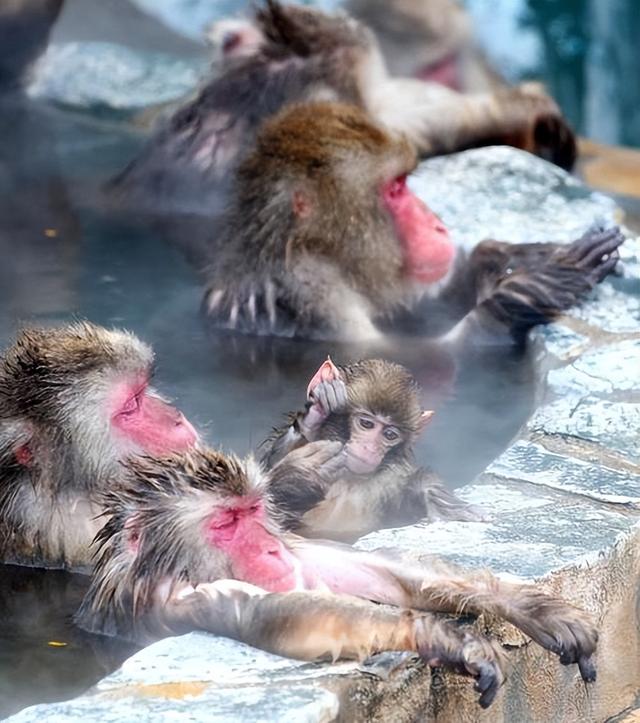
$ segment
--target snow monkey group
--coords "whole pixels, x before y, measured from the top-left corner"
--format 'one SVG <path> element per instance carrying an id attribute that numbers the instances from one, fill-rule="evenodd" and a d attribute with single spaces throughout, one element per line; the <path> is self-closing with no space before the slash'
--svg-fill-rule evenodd
<path id="1" fill-rule="evenodd" d="M 590 681 L 595 680 L 596 625 L 585 611 L 532 585 L 506 583 L 489 573 L 461 569 L 440 558 L 406 561 L 398 554 L 366 553 L 349 544 L 371 531 L 423 521 L 487 521 L 490 513 L 461 499 L 412 454 L 432 415 L 408 369 L 384 359 L 324 361 L 310 379 L 303 404 L 246 460 L 209 448 L 185 416 L 150 388 L 154 353 L 131 333 L 79 322 L 58 328 L 25 328 L 0 358 L 0 558 L 3 562 L 85 572 L 92 580 L 75 622 L 89 631 L 143 642 L 197 628 L 233 638 L 272 652 L 306 660 L 362 658 L 381 651 L 413 651 L 431 666 L 443 666 L 474 679 L 480 705 L 489 707 L 505 679 L 506 653 L 498 643 L 452 615 L 495 615 L 512 624 Z M 537 85 L 507 87 L 490 71 L 470 41 L 466 20 L 449 0 L 434 1 L 439 21 L 422 4 L 349 1 L 352 16 L 265 0 L 249 20 L 226 21 L 210 29 L 216 63 L 199 92 L 159 125 L 138 157 L 106 185 L 111 198 L 162 219 L 168 213 L 182 225 L 201 218 L 207 230 L 194 254 L 206 288 L 202 307 L 208 323 L 237 333 L 351 341 L 395 341 L 399 335 L 430 336 L 449 351 L 489 342 L 523 346 L 532 327 L 548 323 L 579 302 L 614 269 L 623 237 L 617 228 L 594 228 L 573 242 L 512 244 L 483 239 L 468 256 L 454 246 L 446 226 L 406 183 L 422 157 L 504 142 L 570 168 L 575 158 L 575 137 L 553 100 Z M 399 39 L 411 31 L 431 41 L 425 54 Z M 483 92 L 468 92 L 480 82 L 473 69 L 483 68 Z M 389 23 L 377 23 L 375 10 L 391 13 Z"/>
<path id="2" fill-rule="evenodd" d="M 91 572 L 91 583 L 75 621 L 94 633 L 130 638 L 143 643 L 166 635 L 199 629 L 230 637 L 272 652 L 306 660 L 365 657 L 380 651 L 414 651 L 426 661 L 475 678 L 481 706 L 489 706 L 504 681 L 505 654 L 496 642 L 466 626 L 441 618 L 439 613 L 491 614 L 503 617 L 560 658 L 561 664 L 577 664 L 584 681 L 595 680 L 596 627 L 587 613 L 532 586 L 504 583 L 487 572 L 462 571 L 441 558 L 410 564 L 382 554 L 365 553 L 339 541 L 388 525 L 403 525 L 418 519 L 480 519 L 482 514 L 450 493 L 433 473 L 415 465 L 411 447 L 433 413 L 420 407 L 419 391 L 406 369 L 390 362 L 371 359 L 340 367 L 327 360 L 309 382 L 307 407 L 263 444 L 263 461 L 244 460 L 207 448 L 186 418 L 148 387 L 154 357 L 149 348 L 130 333 L 101 328 L 85 322 L 57 329 L 26 329 L 0 358 L 0 552 L 4 562 Z"/>

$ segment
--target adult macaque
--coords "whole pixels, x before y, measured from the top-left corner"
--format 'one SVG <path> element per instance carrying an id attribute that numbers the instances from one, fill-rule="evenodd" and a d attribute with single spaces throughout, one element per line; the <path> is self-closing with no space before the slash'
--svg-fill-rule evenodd
<path id="1" fill-rule="evenodd" d="M 488 144 L 505 143 L 529 150 L 568 168 L 575 160 L 575 139 L 554 102 L 539 86 L 530 84 L 493 93 L 466 96 L 437 84 L 409 78 L 390 78 L 373 33 L 362 24 L 343 14 L 330 15 L 315 9 L 267 0 L 252 23 L 236 21 L 228 34 L 219 24 L 210 34 L 215 45 L 216 70 L 211 80 L 190 100 L 161 125 L 139 157 L 111 182 L 110 191 L 127 205 L 166 213 L 170 210 L 212 216 L 224 202 L 228 175 L 252 146 L 259 124 L 289 103 L 331 99 L 358 104 L 376 120 L 407 136 L 424 157 Z"/>
<path id="2" fill-rule="evenodd" d="M 98 496 L 119 474 L 121 461 L 133 453 L 162 454 L 186 450 L 195 444 L 197 436 L 193 427 L 178 410 L 163 400 L 149 386 L 153 363 L 152 350 L 130 333 L 106 329 L 87 323 L 78 323 L 55 329 L 25 329 L 0 359 L 0 559 L 5 562 L 44 567 L 86 569 L 90 563 L 90 543 L 102 524 Z"/>
<path id="3" fill-rule="evenodd" d="M 317 471 L 310 485 L 305 477 L 281 476 L 270 490 L 278 510 L 282 512 L 287 527 L 305 536 L 351 541 L 376 529 L 405 525 L 422 519 L 479 520 L 483 518 L 479 510 L 463 502 L 445 487 L 434 472 L 417 466 L 413 457 L 413 445 L 434 414 L 422 408 L 416 383 L 404 367 L 384 360 L 372 359 L 337 368 L 328 358 L 311 379 L 307 390 L 308 402 L 304 411 L 290 414 L 290 423 L 275 432 L 265 443 L 264 462 L 270 466 L 283 459 L 296 459 L 300 467 L 307 463 L 309 478 Z M 317 440 L 330 440 L 344 444 L 336 451 L 343 459 L 343 465 L 325 474 L 317 468 L 318 454 L 305 454 Z"/>
<path id="4" fill-rule="evenodd" d="M 489 63 L 474 41 L 471 20 L 468 14 L 456 0 L 347 0 L 346 7 L 348 12 L 371 28 L 375 33 L 390 74 L 394 76 L 416 77 L 426 81 L 439 83 L 454 90 L 465 92 L 480 92 L 497 89 L 506 85 Z"/>
<path id="5" fill-rule="evenodd" d="M 547 323 L 575 304 L 613 269 L 617 259 L 617 248 L 624 240 L 618 229 L 592 231 L 569 245 L 481 242 L 468 258 L 455 249 L 441 220 L 407 188 L 406 177 L 416 166 L 415 152 L 406 140 L 391 135 L 355 106 L 329 103 L 308 103 L 287 109 L 263 126 L 254 149 L 238 170 L 235 191 L 215 242 L 211 244 L 205 310 L 218 326 L 248 333 L 356 340 L 377 338 L 383 329 L 419 322 L 421 333 L 439 334 L 448 330 L 448 339 L 456 344 L 480 338 L 492 341 L 503 337 L 522 342 L 531 326 Z"/>
<path id="6" fill-rule="evenodd" d="M 501 650 L 485 637 L 428 613 L 491 613 L 508 620 L 546 648 L 559 655 L 563 664 L 577 663 L 585 681 L 596 679 L 592 659 L 598 635 L 586 613 L 533 587 L 502 582 L 487 573 L 465 573 L 438 559 L 427 566 L 412 566 L 336 543 L 312 541 L 279 530 L 265 492 L 271 482 L 254 463 L 243 463 L 210 450 L 197 450 L 163 459 L 142 458 L 131 462 L 120 486 L 108 490 L 104 504 L 107 520 L 97 539 L 96 564 L 92 583 L 76 620 L 90 631 L 148 641 L 155 638 L 202 628 L 282 655 L 310 660 L 364 657 L 383 650 L 416 650 L 428 664 L 443 665 L 475 678 L 481 706 L 489 706 L 504 679 Z M 292 473 L 283 464 L 270 474 Z M 396 607 L 381 607 L 370 600 Z"/>

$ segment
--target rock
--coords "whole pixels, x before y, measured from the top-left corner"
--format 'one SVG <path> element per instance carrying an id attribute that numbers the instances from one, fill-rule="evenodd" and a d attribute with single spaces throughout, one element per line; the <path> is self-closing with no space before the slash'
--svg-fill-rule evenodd
<path id="1" fill-rule="evenodd" d="M 72 42 L 63 44 L 51 44 L 38 64 L 28 91 L 31 96 L 46 99 L 67 106 L 96 111 L 129 112 L 179 99 L 192 90 L 207 69 L 207 60 L 198 58 L 182 59 L 159 53 L 140 54 L 134 50 L 111 43 L 99 42 Z"/>
<path id="2" fill-rule="evenodd" d="M 580 236 L 595 223 L 615 224 L 615 203 L 602 194 L 592 191 L 561 169 L 524 151 L 502 146 L 475 149 L 452 155 L 434 158 L 422 163 L 410 180 L 410 187 L 444 220 L 456 242 L 467 248 L 486 238 L 517 242 L 552 241 L 570 241 Z"/>

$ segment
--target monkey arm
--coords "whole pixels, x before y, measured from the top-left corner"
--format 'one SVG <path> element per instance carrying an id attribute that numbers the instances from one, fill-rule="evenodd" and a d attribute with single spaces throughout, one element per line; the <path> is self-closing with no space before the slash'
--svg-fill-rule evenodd
<path id="1" fill-rule="evenodd" d="M 292 536 L 288 543 L 303 562 L 305 570 L 310 570 L 320 579 L 328 582 L 334 592 L 355 595 L 386 604 L 432 612 L 486 614 L 501 617 L 517 627 L 543 647 L 559 655 L 561 664 L 577 663 L 585 681 L 595 680 L 595 667 L 591 658 L 595 651 L 598 637 L 596 628 L 588 614 L 556 597 L 544 593 L 535 586 L 503 582 L 487 571 L 475 573 L 464 570 L 440 558 L 430 557 L 417 566 L 393 559 L 383 554 L 363 552 L 342 544 L 325 541 L 310 541 Z"/>
<path id="2" fill-rule="evenodd" d="M 433 471 L 420 468 L 414 473 L 409 483 L 412 495 L 416 502 L 416 507 L 423 506 L 423 516 L 430 522 L 441 520 L 470 521 L 484 521 L 488 518 L 481 508 L 465 502 L 456 496 Z"/>
<path id="3" fill-rule="evenodd" d="M 518 343 L 522 343 L 531 327 L 552 322 L 562 313 L 578 303 L 614 269 L 619 257 L 617 248 L 625 240 L 619 229 L 615 227 L 605 230 L 599 229 L 590 231 L 571 244 L 528 244 L 512 245 L 491 241 L 481 242 L 469 261 L 477 295 L 477 305 L 443 339 L 456 344 L 485 339 L 492 341 L 497 338 L 509 336 Z"/>
<path id="4" fill-rule="evenodd" d="M 271 471 L 269 477 L 269 495 L 274 502 L 278 511 L 284 518 L 284 526 L 289 529 L 296 529 L 305 513 L 312 509 L 324 499 L 328 489 L 336 480 L 339 472 L 343 469 L 345 460 L 344 445 L 338 441 L 321 440 L 317 442 L 309 443 L 288 453 Z"/>
<path id="5" fill-rule="evenodd" d="M 484 707 L 490 705 L 504 680 L 502 669 L 503 654 L 499 646 L 485 638 L 434 616 L 379 606 L 357 598 L 318 592 L 267 593 L 262 589 L 234 580 L 221 580 L 199 585 L 192 592 L 166 605 L 161 614 L 166 625 L 179 632 L 198 629 L 229 637 L 279 655 L 305 660 L 336 660 L 342 658 L 363 660 L 370 655 L 384 651 L 416 651 L 428 664 L 446 666 L 460 673 L 477 678 L 476 689 L 481 693 L 480 704 Z"/>
<path id="6" fill-rule="evenodd" d="M 555 102 L 538 84 L 529 83 L 513 88 L 498 90 L 492 93 L 462 94 L 438 85 L 417 80 L 393 78 L 377 86 L 367 100 L 368 108 L 377 119 L 395 131 L 405 134 L 417 147 L 421 155 L 428 156 L 443 154 L 483 145 L 500 144 L 511 145 L 540 155 L 567 169 L 572 168 L 576 155 L 576 146 L 574 134 L 564 120 Z"/>

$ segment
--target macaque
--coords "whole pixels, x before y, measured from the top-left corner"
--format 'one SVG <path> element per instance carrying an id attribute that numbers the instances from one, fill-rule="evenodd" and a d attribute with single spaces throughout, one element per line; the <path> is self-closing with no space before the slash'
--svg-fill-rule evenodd
<path id="1" fill-rule="evenodd" d="M 490 705 L 504 679 L 502 650 L 493 640 L 432 613 L 496 614 L 518 627 L 538 643 L 558 655 L 562 664 L 577 663 L 585 682 L 596 679 L 593 659 L 598 633 L 586 613 L 534 587 L 500 581 L 487 572 L 466 573 L 439 559 L 424 565 L 406 564 L 336 543 L 307 540 L 279 529 L 267 492 L 271 481 L 253 461 L 244 462 L 200 447 L 184 454 L 131 460 L 118 486 L 106 490 L 104 502 L 106 522 L 96 540 L 96 563 L 91 586 L 75 619 L 81 626 L 93 632 L 145 641 L 198 629 L 229 637 L 277 654 L 307 660 L 362 658 L 384 650 L 416 651 L 429 665 L 441 665 L 475 678 L 481 706 Z M 281 464 L 270 475 L 296 473 Z"/>
<path id="2" fill-rule="evenodd" d="M 90 563 L 90 543 L 102 524 L 98 496 L 120 473 L 120 462 L 133 453 L 162 454 L 188 450 L 198 439 L 193 427 L 178 410 L 159 397 L 149 386 L 153 365 L 153 351 L 131 333 L 109 330 L 85 322 L 54 329 L 24 329 L 0 359 L 0 559 L 5 562 L 41 567 L 86 570 Z"/>
<path id="3" fill-rule="evenodd" d="M 335 100 L 357 104 L 377 122 L 410 139 L 424 157 L 485 145 L 504 143 L 531 151 L 569 169 L 575 160 L 575 139 L 554 101 L 535 83 L 483 94 L 464 95 L 436 83 L 410 78 L 390 78 L 373 33 L 364 25 L 342 13 L 332 15 L 313 8 L 281 4 L 275 0 L 267 0 L 251 21 L 226 21 L 208 33 L 214 45 L 214 73 L 195 98 L 188 101 L 160 126 L 141 153 L 107 186 L 112 198 L 136 209 L 162 213 L 175 212 L 215 217 L 226 200 L 228 178 L 251 147 L 260 124 L 290 103 L 324 100 Z"/>
<path id="4" fill-rule="evenodd" d="M 348 0 L 345 6 L 349 13 L 364 23 L 374 31 L 389 71 L 392 76 L 416 77 L 426 81 L 438 83 L 455 90 L 469 93 L 496 90 L 507 84 L 490 65 L 474 41 L 471 20 L 468 14 L 457 0 Z"/>
<path id="5" fill-rule="evenodd" d="M 441 336 L 455 346 L 471 340 L 492 343 L 510 339 L 521 345 L 531 327 L 549 322 L 574 305 L 614 268 L 623 237 L 617 228 L 591 231 L 567 246 L 552 243 L 518 244 L 484 241 L 467 257 L 454 247 L 444 224 L 407 186 L 407 176 L 416 166 L 416 154 L 407 140 L 390 134 L 356 106 L 332 103 L 309 103 L 291 107 L 264 124 L 254 150 L 238 168 L 235 189 L 217 236 L 210 245 L 210 263 L 204 308 L 217 326 L 247 333 L 351 340 L 376 340 L 386 331 L 412 325 L 421 334 Z"/>
<path id="6" fill-rule="evenodd" d="M 337 367 L 329 358 L 321 366 L 310 381 L 307 391 L 308 402 L 304 411 L 292 414 L 286 428 L 276 430 L 264 444 L 264 461 L 269 467 L 284 459 L 295 459 L 298 465 L 308 467 L 307 477 L 315 476 L 310 485 L 305 478 L 280 476 L 281 487 L 271 487 L 270 493 L 288 528 L 305 536 L 351 541 L 380 528 L 402 526 L 422 519 L 483 520 L 479 510 L 463 502 L 445 487 L 434 472 L 417 466 L 413 457 L 413 445 L 434 414 L 422 408 L 416 383 L 404 366 L 378 359 L 363 360 L 350 365 Z M 329 452 L 326 448 L 309 449 L 322 440 L 341 442 L 336 456 L 343 456 L 343 465 L 323 474 L 317 462 Z"/>
<path id="7" fill-rule="evenodd" d="M 25 82 L 33 63 L 46 48 L 50 31 L 62 8 L 64 0 L 1 0 L 0 5 L 0 90 L 15 90 L 20 88 Z"/>

